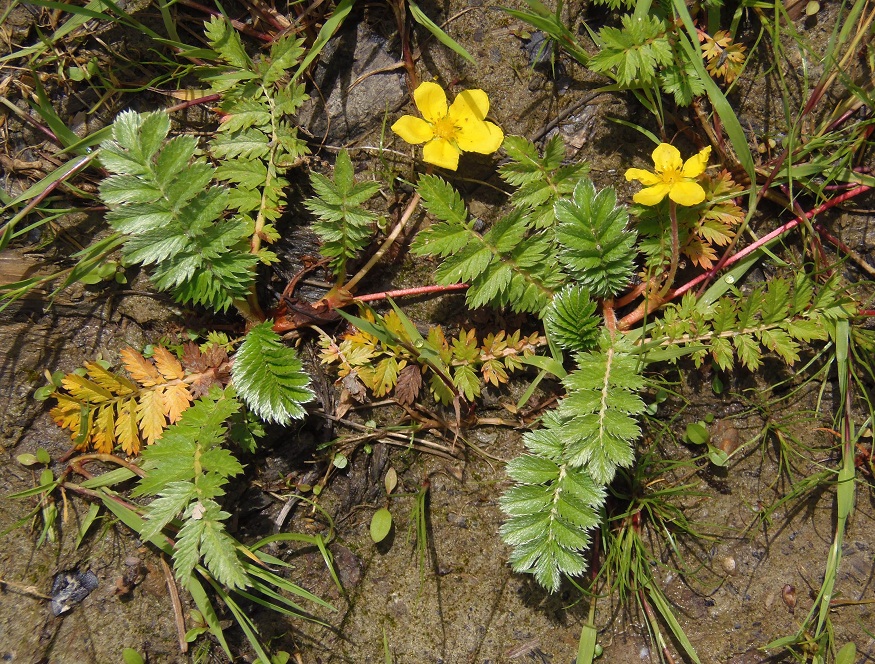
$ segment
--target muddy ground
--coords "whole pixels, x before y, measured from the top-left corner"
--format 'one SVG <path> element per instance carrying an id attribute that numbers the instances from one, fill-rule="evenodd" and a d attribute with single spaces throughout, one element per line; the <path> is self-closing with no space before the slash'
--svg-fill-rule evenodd
<path id="1" fill-rule="evenodd" d="M 465 432 L 450 460 L 380 443 L 352 454 L 350 468 L 335 474 L 319 502 L 336 520 L 337 536 L 331 547 L 345 592 L 339 594 L 314 551 L 277 550 L 295 564 L 294 580 L 330 601 L 337 610 L 315 612 L 326 626 L 251 611 L 272 648 L 296 654 L 301 662 L 383 663 L 386 649 L 398 663 L 573 662 L 590 602 L 568 583 L 556 596 L 545 593 L 530 578 L 511 573 L 497 532 L 502 520 L 496 499 L 506 484 L 501 463 L 523 449 L 519 430 L 485 425 Z M 701 452 L 680 442 L 686 424 L 711 414 L 745 446 L 726 470 L 703 467 L 685 479 L 692 487 L 682 506 L 701 536 L 677 538 L 678 557 L 658 533 L 650 533 L 655 575 L 703 663 L 793 662 L 789 655 L 761 650 L 771 640 L 797 632 L 819 588 L 835 525 L 835 492 L 827 484 L 764 513 L 804 478 L 838 463 L 832 427 L 834 384 L 810 383 L 793 393 L 802 378 L 771 362 L 760 376 L 725 376 L 726 392 L 714 396 L 710 374 L 683 366 L 660 377 L 673 383 L 678 396 L 662 403 L 642 443 L 668 459 L 691 459 Z M 120 662 L 123 647 L 134 648 L 153 662 L 226 661 L 220 650 L 203 642 L 181 655 L 160 560 L 127 530 L 105 516 L 77 549 L 75 533 L 88 506 L 73 497 L 58 504 L 65 518 L 57 541 L 35 546 L 40 531 L 27 522 L 4 535 L 0 557 L 0 660 L 11 662 Z M 621 175 L 627 167 L 644 165 L 652 146 L 636 132 L 610 120 L 618 117 L 657 130 L 629 95 L 593 93 L 602 81 L 560 54 L 557 69 L 532 65 L 525 26 L 491 5 L 451 1 L 439 7 L 422 3 L 476 57 L 475 68 L 432 40 L 419 41 L 418 72 L 454 89 L 483 88 L 492 100 L 492 118 L 508 132 L 540 140 L 558 130 L 568 143 L 568 159 L 588 161 L 597 186 L 616 185 L 621 201 L 632 195 Z M 140 347 L 197 320 L 196 313 L 180 311 L 166 297 L 152 294 L 141 274 L 125 286 L 68 290 L 50 308 L 38 293 L 0 313 L 0 387 L 4 406 L 0 428 L 0 495 L 34 487 L 38 474 L 16 462 L 16 456 L 44 446 L 56 461 L 69 450 L 70 441 L 32 397 L 45 369 L 69 371 L 98 356 L 115 363 L 125 345 Z M 395 66 L 399 58 L 388 8 L 370 5 L 355 16 L 327 50 L 313 77 L 325 102 L 302 114 L 301 123 L 326 147 L 350 146 L 359 170 L 375 169 L 383 119 L 409 109 L 405 77 Z M 247 459 L 248 475 L 229 495 L 238 537 L 248 540 L 269 534 L 289 492 L 265 492 L 285 476 L 300 479 L 326 470 L 313 449 L 333 433 L 315 416 L 299 429 L 269 432 L 260 453 Z M 843 600 L 830 615 L 837 643 L 856 642 L 859 662 L 875 661 L 873 608 L 875 532 L 871 486 L 860 484 L 856 509 L 846 536 L 835 595 Z M 598 600 L 596 615 L 605 662 L 622 664 L 661 661 L 639 606 L 608 594 Z M 389 541 L 375 547 L 367 530 L 373 510 L 384 505 L 383 478 L 390 467 L 398 471 L 400 492 L 414 493 L 427 478 L 429 540 L 423 569 L 407 531 L 413 498 L 391 500 L 397 526 Z M 731 98 L 745 126 L 761 138 L 781 133 L 783 118 L 764 50 Z M 481 313 L 467 323 L 461 295 L 405 304 L 417 323 L 515 327 L 532 321 Z M 859 204 L 871 211 L 840 210 L 823 217 L 822 221 L 861 255 L 871 257 L 875 241 L 874 199 Z M 493 157 L 473 157 L 459 171 L 474 214 L 489 222 L 500 198 L 476 181 L 498 184 Z M 55 618 L 46 599 L 57 572 L 92 570 L 100 585 L 69 612 Z M 274 285 L 283 283 L 315 249 L 306 228 L 289 219 Z M 430 266 L 403 258 L 373 277 L 366 290 L 427 284 Z M 8 113 L 3 127 L 7 154 L 34 160 L 45 140 Z M 9 273 L 56 259 L 66 248 L 30 252 L 38 237 L 3 254 Z M 476 414 L 482 417 L 508 417 L 502 406 L 525 390 L 524 379 L 503 390 L 488 391 Z M 91 100 L 58 96 L 58 111 L 69 124 L 85 121 L 91 131 L 111 117 L 82 116 Z M 837 11 L 831 4 L 797 27 L 822 48 Z M 22 44 L 33 42 L 34 7 L 17 7 L 7 21 L 12 38 Z M 285 522 L 285 531 L 325 532 L 325 522 L 299 503 Z M 0 533 L 28 515 L 36 503 L 29 499 L 1 503 Z M 99 218 L 60 219 L 68 237 L 88 238 L 99 232 Z M 780 421 L 805 455 L 796 457 L 763 430 Z M 402 411 L 390 405 L 356 414 L 382 422 L 398 421 Z M 28 185 L 27 174 L 7 172 L 2 185 L 13 195 Z M 571 4 L 570 15 L 598 25 L 605 13 Z M 335 388 L 304 347 L 315 381 L 329 393 Z M 137 41 L 115 29 L 100 38 L 137 49 Z M 227 630 L 242 662 L 252 657 L 239 632 Z M 778 66 L 798 83 L 799 62 L 792 55 Z M 141 111 L 166 103 L 145 92 L 134 104 Z M 769 228 L 778 209 L 766 207 L 753 226 Z M 83 52 L 97 48 L 96 34 L 70 44 Z M 556 389 L 547 383 L 534 398 L 546 401 Z M 741 35 L 756 34 L 752 16 Z M 387 147 L 411 154 L 397 139 Z M 777 394 L 767 386 L 789 378 Z M 664 476 L 666 483 L 682 481 L 678 473 Z M 376 71 L 351 89 L 353 80 Z M 317 157 L 332 160 L 328 148 Z"/>

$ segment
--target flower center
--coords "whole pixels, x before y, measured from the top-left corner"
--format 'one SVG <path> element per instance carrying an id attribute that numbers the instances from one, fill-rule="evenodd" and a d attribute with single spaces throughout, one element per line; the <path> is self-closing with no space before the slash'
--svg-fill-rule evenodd
<path id="1" fill-rule="evenodd" d="M 681 170 L 673 169 L 673 168 L 659 173 L 663 183 L 671 186 L 675 184 L 684 180 Z"/>
<path id="2" fill-rule="evenodd" d="M 447 116 L 439 120 L 432 125 L 432 129 L 435 137 L 450 141 L 455 140 L 458 129 L 453 123 L 451 119 Z"/>

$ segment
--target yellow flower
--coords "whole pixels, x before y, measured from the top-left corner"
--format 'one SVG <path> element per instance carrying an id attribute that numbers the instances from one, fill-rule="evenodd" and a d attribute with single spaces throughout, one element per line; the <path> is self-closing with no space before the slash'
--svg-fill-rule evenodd
<path id="1" fill-rule="evenodd" d="M 661 143 L 652 153 L 655 169 L 655 173 L 641 169 L 629 168 L 624 175 L 627 181 L 637 180 L 647 187 L 635 194 L 632 199 L 641 205 L 652 206 L 662 201 L 666 194 L 677 204 L 688 206 L 699 204 L 705 199 L 705 190 L 694 180 L 705 171 L 711 150 L 709 146 L 683 163 L 679 151 L 672 145 Z"/>
<path id="2" fill-rule="evenodd" d="M 409 144 L 424 144 L 423 161 L 451 170 L 457 169 L 460 154 L 464 151 L 488 154 L 495 152 L 502 144 L 504 136 L 502 130 L 495 124 L 484 120 L 489 108 L 489 99 L 483 90 L 467 90 L 460 93 L 449 107 L 444 90 L 437 84 L 430 82 L 422 82 L 413 93 L 415 103 L 424 119 L 408 115 L 404 115 L 392 125 L 391 129 Z"/>

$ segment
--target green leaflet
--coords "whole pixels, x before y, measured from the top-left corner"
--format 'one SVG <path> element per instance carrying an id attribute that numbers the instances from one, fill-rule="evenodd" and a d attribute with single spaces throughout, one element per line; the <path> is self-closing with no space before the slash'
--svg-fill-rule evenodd
<path id="1" fill-rule="evenodd" d="M 208 395 L 198 400 L 184 412 L 177 423 L 168 427 L 157 442 L 143 450 L 145 477 L 140 480 L 133 495 L 158 495 L 146 509 L 145 522 L 139 537 L 148 540 L 160 535 L 165 526 L 181 515 L 184 522 L 178 536 L 173 557 L 176 576 L 185 585 L 202 556 L 206 566 L 219 582 L 229 587 L 243 588 L 250 584 L 236 553 L 237 542 L 225 532 L 223 523 L 231 514 L 221 511 L 214 499 L 224 495 L 223 487 L 230 478 L 243 472 L 243 467 L 223 445 L 227 429 L 225 422 L 241 408 L 232 390 L 222 391 L 215 387 Z"/>
<path id="2" fill-rule="evenodd" d="M 302 405 L 313 398 L 313 393 L 308 387 L 310 379 L 302 370 L 302 365 L 294 349 L 284 346 L 279 336 L 272 329 L 272 322 L 268 321 L 254 327 L 250 330 L 235 356 L 232 371 L 233 384 L 246 405 L 261 419 L 285 425 L 304 416 L 306 412 Z"/>
<path id="3" fill-rule="evenodd" d="M 592 182 L 588 180 L 581 180 L 574 189 L 572 199 L 559 200 L 555 205 L 558 222 L 557 237 L 560 248 L 560 259 L 576 282 L 586 287 L 597 297 L 609 297 L 618 293 L 629 284 L 634 268 L 635 246 L 637 234 L 627 228 L 628 214 L 625 208 L 616 205 L 616 194 L 612 187 L 597 192 Z"/>
<path id="4" fill-rule="evenodd" d="M 250 245 L 262 264 L 276 261 L 275 253 L 259 248 L 262 242 L 271 243 L 279 237 L 272 223 L 280 217 L 286 201 L 286 189 L 290 183 L 284 176 L 286 169 L 295 165 L 308 150 L 297 134 L 297 128 L 287 120 L 307 98 L 302 85 L 287 76 L 286 72 L 297 64 L 304 55 L 303 40 L 286 35 L 272 44 L 269 57 L 254 62 L 245 52 L 238 34 L 223 17 L 213 16 L 207 24 L 207 36 L 214 51 L 213 57 L 220 65 L 207 71 L 203 78 L 211 84 L 213 91 L 222 93 L 223 121 L 210 145 L 211 152 L 220 162 L 215 174 L 216 178 L 231 185 L 226 208 L 238 211 L 232 221 L 251 238 Z"/>
<path id="5" fill-rule="evenodd" d="M 643 386 L 638 359 L 623 340 L 613 342 L 606 333 L 600 340 L 600 349 L 575 355 L 578 368 L 562 380 L 568 394 L 557 409 L 543 417 L 543 429 L 525 433 L 524 440 L 528 453 L 511 461 L 506 468 L 515 485 L 501 496 L 500 506 L 509 517 L 500 530 L 504 541 L 512 547 L 510 561 L 515 571 L 532 573 L 543 586 L 552 591 L 557 590 L 563 575 L 577 576 L 587 568 L 582 553 L 589 547 L 590 539 L 587 532 L 600 523 L 599 512 L 605 497 L 605 487 L 613 478 L 617 467 L 631 465 L 634 459 L 633 444 L 640 434 L 637 419 L 645 409 L 639 394 Z"/>
<path id="6" fill-rule="evenodd" d="M 511 202 L 517 207 L 527 210 L 532 228 L 548 228 L 555 225 L 554 204 L 562 197 L 572 193 L 576 185 L 590 169 L 587 163 L 564 165 L 565 147 L 561 137 L 557 134 L 546 143 L 544 150 L 544 157 L 540 157 L 535 145 L 526 139 L 518 136 L 508 136 L 502 146 L 512 160 L 498 168 L 500 175 L 507 182 L 517 188 L 511 196 Z"/>
<path id="7" fill-rule="evenodd" d="M 330 259 L 330 266 L 342 284 L 345 279 L 347 262 L 368 245 L 373 234 L 378 216 L 361 206 L 379 191 L 380 183 L 372 181 L 356 183 L 351 158 L 346 150 L 340 150 L 335 165 L 333 181 L 318 173 L 311 173 L 310 180 L 316 196 L 305 201 L 306 207 L 318 217 L 312 228 L 322 241 L 321 254 Z"/>
<path id="8" fill-rule="evenodd" d="M 846 319 L 851 313 L 831 282 L 817 285 L 802 271 L 793 283 L 784 278 L 775 278 L 757 285 L 744 294 L 735 288 L 712 304 L 704 305 L 691 294 L 686 294 L 680 303 L 667 304 L 663 309 L 663 316 L 655 321 L 648 331 L 652 339 L 663 348 L 689 348 L 697 367 L 709 356 L 721 370 L 730 370 L 738 363 L 752 372 L 761 366 L 764 349 L 775 353 L 791 366 L 800 359 L 801 344 L 816 340 L 826 340 L 832 321 Z M 647 361 L 663 359 L 663 353 L 657 350 Z"/>
<path id="9" fill-rule="evenodd" d="M 484 235 L 477 231 L 475 219 L 469 220 L 460 196 L 453 187 L 437 176 L 422 176 L 418 190 L 426 209 L 440 220 L 416 236 L 411 248 L 413 254 L 439 256 L 443 259 L 435 274 L 437 283 L 447 285 L 467 281 L 470 286 L 466 294 L 468 305 L 473 308 L 483 306 L 510 307 L 515 311 L 542 312 L 549 303 L 553 293 L 562 283 L 562 276 L 551 254 L 553 248 L 549 235 L 530 233 L 531 221 L 520 208 L 501 219 Z"/>
<path id="10" fill-rule="evenodd" d="M 227 200 L 225 189 L 208 187 L 216 171 L 201 158 L 194 158 L 198 143 L 190 137 L 177 137 L 166 141 L 170 126 L 168 115 L 159 112 L 142 114 L 126 111 L 118 116 L 112 127 L 112 138 L 101 145 L 101 162 L 113 174 L 100 185 L 100 196 L 110 209 L 106 220 L 125 235 L 123 253 L 129 262 L 153 266 L 152 279 L 157 289 L 170 291 L 181 303 L 202 304 L 216 310 L 225 311 L 234 300 L 245 296 L 252 282 L 255 258 L 249 254 L 244 229 L 221 219 Z"/>
<path id="11" fill-rule="evenodd" d="M 566 287 L 556 295 L 547 310 L 544 320 L 546 330 L 551 339 L 565 349 L 575 352 L 581 352 L 589 350 L 596 344 L 601 320 L 596 314 L 596 303 L 591 300 L 587 291 L 581 286 L 572 284 Z"/>
<path id="12" fill-rule="evenodd" d="M 672 64 L 674 58 L 667 34 L 667 27 L 664 21 L 654 16 L 637 17 L 627 14 L 621 17 L 622 28 L 604 27 L 598 33 L 599 52 L 589 60 L 589 67 L 594 71 L 609 74 L 622 86 L 646 87 L 652 84 L 658 68 Z"/>

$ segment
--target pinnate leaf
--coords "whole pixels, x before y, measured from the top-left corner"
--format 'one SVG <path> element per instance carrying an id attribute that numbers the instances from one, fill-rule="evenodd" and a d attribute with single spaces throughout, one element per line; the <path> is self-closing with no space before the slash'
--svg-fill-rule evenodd
<path id="1" fill-rule="evenodd" d="M 252 328 L 236 354 L 232 371 L 233 384 L 240 396 L 251 410 L 262 419 L 286 425 L 293 419 L 299 419 L 306 414 L 302 404 L 311 400 L 314 395 L 308 388 L 309 378 L 302 370 L 302 365 L 294 349 L 284 346 L 279 336 L 273 331 L 271 320 Z"/>

